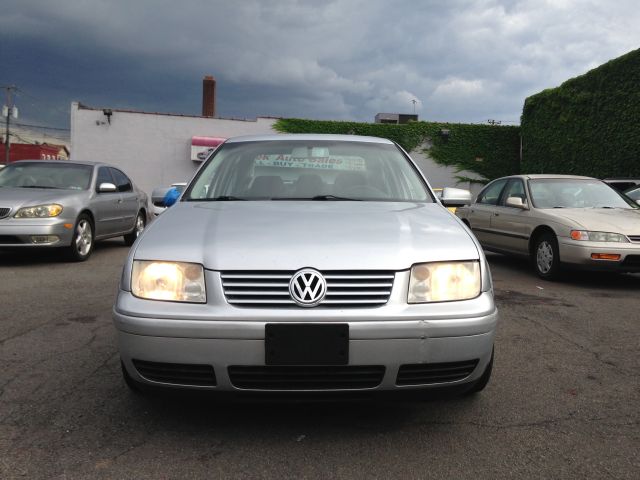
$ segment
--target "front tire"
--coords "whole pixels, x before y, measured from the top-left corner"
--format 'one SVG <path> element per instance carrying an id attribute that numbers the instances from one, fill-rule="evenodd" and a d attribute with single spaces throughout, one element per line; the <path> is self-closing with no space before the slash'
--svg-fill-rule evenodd
<path id="1" fill-rule="evenodd" d="M 558 278 L 560 271 L 560 262 L 558 242 L 556 236 L 549 232 L 545 232 L 536 238 L 532 254 L 532 260 L 534 268 L 539 277 L 546 280 L 552 280 Z"/>
<path id="2" fill-rule="evenodd" d="M 133 231 L 128 234 L 124 235 L 124 240 L 126 245 L 129 246 L 133 245 L 133 244 L 141 233 L 143 232 L 146 226 L 146 219 L 143 211 L 139 211 L 137 215 Z"/>
<path id="3" fill-rule="evenodd" d="M 70 245 L 67 250 L 68 256 L 71 261 L 80 262 L 87 260 L 90 256 L 93 250 L 94 244 L 93 224 L 90 217 L 86 214 L 81 214 L 78 218 L 75 225 L 73 237 Z"/>

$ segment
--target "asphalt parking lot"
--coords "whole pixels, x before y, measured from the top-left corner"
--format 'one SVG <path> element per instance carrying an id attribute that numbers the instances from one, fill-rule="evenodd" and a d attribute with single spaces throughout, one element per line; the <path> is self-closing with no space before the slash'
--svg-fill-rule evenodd
<path id="1" fill-rule="evenodd" d="M 68 265 L 52 254 L 0 253 L 0 361 L 0 478 L 461 478 L 637 478 L 640 470 L 640 351 L 640 275 L 573 274 L 560 283 L 541 282 L 524 262 L 493 254 L 490 258 L 501 317 L 496 343 L 496 361 L 492 381 L 483 393 L 473 398 L 375 399 L 323 402 L 233 402 L 183 395 L 144 399 L 130 393 L 122 381 L 110 311 L 127 249 L 119 239 L 99 244 L 89 262 Z"/>

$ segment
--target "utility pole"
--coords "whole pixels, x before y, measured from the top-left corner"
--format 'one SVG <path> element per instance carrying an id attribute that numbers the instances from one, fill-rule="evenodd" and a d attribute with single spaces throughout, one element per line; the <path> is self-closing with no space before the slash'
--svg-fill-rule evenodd
<path id="1" fill-rule="evenodd" d="M 6 114 L 5 144 L 5 152 L 4 163 L 9 165 L 10 151 L 10 118 L 14 111 L 14 107 L 12 102 L 12 98 L 11 93 L 16 89 L 15 85 L 12 85 L 4 87 L 6 89 L 7 103 L 3 109 L 3 113 Z"/>

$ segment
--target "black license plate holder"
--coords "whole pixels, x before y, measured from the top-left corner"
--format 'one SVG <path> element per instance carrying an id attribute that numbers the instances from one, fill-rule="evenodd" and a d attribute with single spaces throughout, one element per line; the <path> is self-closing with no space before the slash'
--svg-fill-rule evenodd
<path id="1" fill-rule="evenodd" d="M 265 365 L 347 365 L 349 357 L 349 324 L 287 324 L 265 324 Z"/>

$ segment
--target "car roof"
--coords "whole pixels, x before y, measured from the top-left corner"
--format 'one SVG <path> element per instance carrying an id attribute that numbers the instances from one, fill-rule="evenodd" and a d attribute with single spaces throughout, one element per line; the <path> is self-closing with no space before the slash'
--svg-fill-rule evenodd
<path id="1" fill-rule="evenodd" d="M 640 182 L 640 177 L 609 177 L 602 180 L 607 181 L 631 181 Z"/>
<path id="2" fill-rule="evenodd" d="M 595 180 L 599 180 L 592 177 L 572 175 L 552 174 L 522 174 L 518 175 L 515 175 L 502 178 L 510 178 L 533 179 L 572 179 Z"/>
<path id="3" fill-rule="evenodd" d="M 77 165 L 93 166 L 98 165 L 108 165 L 103 163 L 95 162 L 82 161 L 60 160 L 53 160 L 31 159 L 25 159 L 12 162 L 10 164 L 29 163 L 42 163 L 57 164 L 61 164 L 68 165 L 66 164 Z"/>
<path id="4" fill-rule="evenodd" d="M 55 164 L 72 165 L 95 166 L 102 166 L 114 168 L 121 169 L 121 167 L 102 162 L 81 161 L 77 160 L 53 160 L 31 159 L 25 159 L 12 162 L 8 165 L 24 163 L 44 163 Z"/>
<path id="5" fill-rule="evenodd" d="M 294 140 L 301 141 L 331 141 L 354 142 L 366 143 L 389 144 L 393 144 L 393 142 L 384 138 L 353 135 L 316 134 L 272 134 L 270 135 L 253 135 L 233 137 L 228 139 L 225 143 L 236 143 L 265 141 L 290 141 Z"/>

